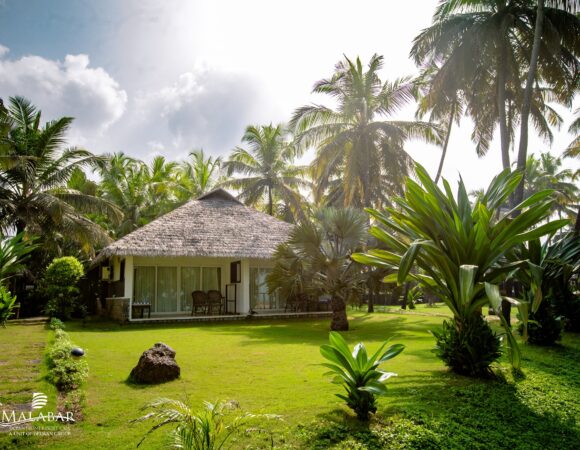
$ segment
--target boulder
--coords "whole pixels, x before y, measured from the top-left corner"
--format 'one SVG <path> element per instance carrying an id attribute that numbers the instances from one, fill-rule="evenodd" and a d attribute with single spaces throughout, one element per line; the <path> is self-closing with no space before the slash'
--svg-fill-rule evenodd
<path id="1" fill-rule="evenodd" d="M 147 384 L 154 384 L 161 383 L 177 379 L 180 375 L 180 368 L 175 360 L 175 351 L 170 347 L 163 343 L 156 343 L 154 346 L 144 352 L 140 358 L 137 366 L 133 368 L 129 377 L 130 380 L 136 383 Z"/>

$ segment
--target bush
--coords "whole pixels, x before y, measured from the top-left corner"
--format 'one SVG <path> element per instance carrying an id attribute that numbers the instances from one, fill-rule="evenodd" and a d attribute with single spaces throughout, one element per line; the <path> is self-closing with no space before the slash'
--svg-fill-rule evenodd
<path id="1" fill-rule="evenodd" d="M 76 358 L 71 355 L 71 351 L 76 346 L 71 342 L 67 333 L 61 329 L 56 329 L 55 334 L 55 342 L 49 350 L 47 356 L 47 365 L 49 370 L 48 377 L 48 381 L 55 385 L 60 392 L 68 392 L 78 388 L 84 382 L 88 376 L 88 364 L 84 358 Z"/>
<path id="2" fill-rule="evenodd" d="M 66 328 L 65 325 L 60 319 L 53 317 L 50 321 L 48 326 L 49 326 L 50 329 L 55 330 L 63 330 Z"/>
<path id="3" fill-rule="evenodd" d="M 436 340 L 435 354 L 444 361 L 447 366 L 457 373 L 469 376 L 489 377 L 492 373 L 490 366 L 501 356 L 499 337 L 493 332 L 481 315 L 475 315 L 460 322 L 444 321 L 441 331 L 431 331 Z"/>
<path id="4" fill-rule="evenodd" d="M 546 297 L 542 302 L 537 312 L 530 315 L 528 329 L 528 341 L 530 344 L 551 346 L 562 338 L 562 324 L 560 318 L 557 317 L 551 304 L 551 299 Z M 522 327 L 519 328 L 520 335 L 523 331 Z"/>
<path id="5" fill-rule="evenodd" d="M 355 411 L 358 419 L 365 421 L 369 419 L 369 414 L 376 412 L 376 396 L 385 395 L 387 391 L 385 384 L 387 379 L 397 374 L 382 371 L 377 369 L 380 364 L 396 356 L 404 350 L 403 344 L 396 344 L 384 349 L 388 341 L 384 342 L 378 350 L 369 358 L 363 342 L 357 344 L 351 354 L 347 344 L 340 334 L 336 332 L 331 332 L 329 338 L 329 345 L 321 346 L 320 351 L 323 357 L 333 364 L 321 364 L 331 370 L 327 375 L 334 375 L 333 383 L 340 384 L 345 388 L 347 395 L 335 394 L 340 398 L 346 401 L 348 407 Z"/>
<path id="6" fill-rule="evenodd" d="M 55 317 L 64 320 L 69 319 L 78 299 L 79 291 L 76 285 L 81 277 L 84 275 L 84 269 L 81 263 L 75 257 L 70 257 L 55 258 L 47 268 L 42 281 L 42 289 L 43 293 L 48 299 L 45 311 L 50 317 Z"/>
<path id="7" fill-rule="evenodd" d="M 6 287 L 0 284 L 0 326 L 4 327 L 6 326 L 6 322 L 13 314 L 13 310 L 16 306 L 16 296 L 12 295 L 6 288 Z"/>

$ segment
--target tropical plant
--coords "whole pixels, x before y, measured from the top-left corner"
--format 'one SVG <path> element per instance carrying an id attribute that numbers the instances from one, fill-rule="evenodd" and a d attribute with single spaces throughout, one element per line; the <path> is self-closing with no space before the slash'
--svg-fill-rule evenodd
<path id="1" fill-rule="evenodd" d="M 0 148 L 0 220 L 0 229 L 5 233 L 14 228 L 19 233 L 24 231 L 41 237 L 40 241 L 45 245 L 57 246 L 64 241 L 74 241 L 84 252 L 92 253 L 96 246 L 110 242 L 105 230 L 87 218 L 85 213 L 102 213 L 116 219 L 121 216 L 118 208 L 104 200 L 67 187 L 67 183 L 75 169 L 85 166 L 94 166 L 102 160 L 85 150 L 74 147 L 63 149 L 66 133 L 74 119 L 65 117 L 46 123 L 44 127 L 40 126 L 41 114 L 28 100 L 21 97 L 11 97 L 7 110 L 6 119 L 10 125 L 10 130 L 6 136 L 1 137 Z"/>
<path id="2" fill-rule="evenodd" d="M 274 256 L 275 266 L 267 278 L 270 291 L 280 290 L 284 297 L 305 293 L 315 296 L 330 295 L 332 312 L 331 330 L 347 331 L 349 326 L 346 311 L 347 303 L 360 297 L 364 288 L 365 277 L 361 267 L 350 259 L 351 253 L 362 249 L 366 239 L 366 217 L 359 211 L 352 208 L 325 208 L 317 211 L 313 222 L 303 222 L 294 228 L 287 242 L 278 246 Z"/>
<path id="3" fill-rule="evenodd" d="M 76 305 L 79 293 L 77 283 L 84 274 L 84 269 L 81 263 L 74 256 L 67 257 L 55 258 L 47 268 L 44 274 L 41 285 L 41 290 L 44 296 L 48 299 L 45 311 L 50 317 L 56 317 L 63 320 L 70 318 L 71 313 Z"/>
<path id="4" fill-rule="evenodd" d="M 386 381 L 397 374 L 390 372 L 385 372 L 378 369 L 379 365 L 393 358 L 402 352 L 405 347 L 401 344 L 394 344 L 385 349 L 388 341 L 383 342 L 377 351 L 369 357 L 365 345 L 361 342 L 356 345 L 351 353 L 344 338 L 338 332 L 329 332 L 329 345 L 322 345 L 320 349 L 321 355 L 330 362 L 321 364 L 331 370 L 325 374 L 334 376 L 333 383 L 342 385 L 346 391 L 346 395 L 336 394 L 336 396 L 346 401 L 347 406 L 355 412 L 359 420 L 368 421 L 370 413 L 376 413 L 376 396 L 381 396 L 387 393 Z"/>
<path id="5" fill-rule="evenodd" d="M 423 294 L 423 291 L 420 285 L 415 285 L 415 286 L 408 290 L 405 301 L 409 309 L 416 309 L 416 304 L 421 298 Z"/>
<path id="6" fill-rule="evenodd" d="M 299 190 L 308 188 L 309 184 L 305 178 L 307 168 L 293 165 L 293 161 L 299 154 L 282 126 L 265 125 L 267 126 L 248 126 L 242 140 L 249 148 L 236 147 L 223 166 L 229 177 L 235 174 L 244 176 L 239 178 L 235 177 L 220 183 L 224 187 L 229 187 L 240 191 L 239 198 L 248 205 L 263 205 L 266 212 L 270 215 L 274 215 L 277 201 L 283 203 L 292 213 L 294 220 L 303 220 L 306 216 L 304 211 L 305 201 Z"/>
<path id="7" fill-rule="evenodd" d="M 436 81 L 435 76 L 439 69 L 436 64 L 432 63 L 431 65 L 423 69 L 420 74 L 414 81 L 417 88 L 418 106 L 416 115 L 419 119 L 429 114 L 429 121 L 439 123 L 443 131 L 444 135 L 442 146 L 442 152 L 436 175 L 434 180 L 437 184 L 441 175 L 450 139 L 452 128 L 455 122 L 458 126 L 465 109 L 463 92 L 459 86 L 459 80 L 452 80 L 457 82 L 457 85 L 451 86 L 442 86 Z"/>
<path id="8" fill-rule="evenodd" d="M 13 311 L 16 306 L 16 296 L 12 295 L 4 285 L 0 284 L 0 325 L 5 329 L 7 320 L 13 315 Z"/>
<path id="9" fill-rule="evenodd" d="M 378 207 L 388 203 L 388 196 L 393 193 L 400 193 L 404 177 L 412 170 L 413 160 L 404 150 L 405 141 L 410 138 L 420 138 L 433 143 L 441 142 L 437 128 L 429 123 L 414 121 L 385 120 L 413 99 L 413 85 L 408 78 L 398 79 L 391 83 L 381 81 L 378 74 L 383 65 L 383 56 L 373 55 L 365 71 L 359 57 L 353 62 L 347 58 L 337 64 L 332 78 L 319 80 L 313 88 L 313 93 L 329 95 L 336 103 L 336 109 L 318 104 L 300 107 L 294 112 L 291 122 L 297 143 L 305 148 L 317 145 L 317 153 L 312 165 L 312 178 L 317 181 L 314 191 L 315 200 L 319 203 L 333 206 Z"/>
<path id="10" fill-rule="evenodd" d="M 35 238 L 25 238 L 24 232 L 12 237 L 0 238 L 0 286 L 17 273 L 24 267 L 23 264 L 29 256 L 29 255 L 37 246 L 33 243 Z"/>
<path id="11" fill-rule="evenodd" d="M 398 270 L 397 274 L 385 278 L 389 283 L 395 280 L 400 284 L 412 279 L 432 292 L 451 309 L 454 317 L 452 324 L 464 344 L 463 351 L 469 351 L 477 342 L 471 342 L 473 327 L 481 325 L 476 319 L 481 313 L 481 307 L 489 303 L 495 310 L 499 310 L 502 298 L 498 285 L 515 268 L 528 267 L 538 283 L 536 266 L 525 260 L 508 262 L 505 256 L 517 245 L 553 232 L 565 225 L 567 220 L 558 220 L 532 228 L 550 215 L 551 191 L 539 192 L 515 207 L 523 212 L 516 218 L 510 217 L 511 211 L 494 221 L 492 216 L 509 197 L 521 179 L 522 174 L 504 171 L 493 179 L 482 198 L 471 204 L 463 181 L 459 181 L 457 198 L 454 197 L 448 182 L 443 179 L 444 191 L 435 185 L 423 167 L 418 166 L 416 171 L 420 184 L 407 178 L 405 198 L 396 199 L 397 208 L 387 208 L 385 213 L 367 209 L 377 224 L 370 229 L 372 235 L 386 244 L 390 250 L 370 250 L 367 254 L 353 254 L 353 260 L 363 263 Z M 519 350 L 507 323 L 503 320 L 511 362 L 519 370 Z M 526 323 L 528 309 L 536 310 L 541 300 L 541 294 L 531 306 L 526 302 L 510 298 L 519 308 Z M 451 367 L 455 370 L 480 375 L 487 375 L 488 367 L 476 364 L 466 370 Z M 420 269 L 415 274 L 410 270 L 414 264 Z"/>
<path id="12" fill-rule="evenodd" d="M 565 84 L 566 92 L 566 97 L 570 99 L 568 106 L 570 106 L 580 79 L 578 75 L 580 48 L 580 19 L 576 14 L 580 8 L 577 2 L 568 0 L 564 2 L 560 0 L 537 0 L 534 33 L 525 88 L 523 95 L 521 114 L 522 115 L 517 164 L 519 170 L 526 170 L 528 143 L 528 118 L 530 113 L 534 87 L 538 84 L 537 76 L 540 50 L 544 50 L 541 56 L 547 61 L 541 61 L 550 65 L 570 66 L 571 76 L 565 81 L 572 81 L 571 85 Z M 566 14 L 565 21 L 559 16 L 557 24 L 553 20 L 553 15 L 546 15 L 545 2 L 555 7 L 564 6 L 564 10 L 560 10 L 560 16 Z M 514 194 L 514 203 L 519 203 L 524 197 L 524 184 L 523 179 Z M 569 75 L 558 66 L 556 70 L 550 70 L 551 74 L 557 73 L 559 69 Z M 567 42 L 563 41 L 569 36 L 574 40 Z M 563 49 L 569 53 L 563 56 Z M 560 80 L 556 79 L 556 83 L 562 79 L 560 72 Z M 562 26 L 561 30 L 556 26 Z"/>
<path id="13" fill-rule="evenodd" d="M 151 432 L 168 425 L 174 426 L 170 436 L 169 448 L 174 448 L 190 450 L 216 450 L 224 448 L 235 434 L 250 423 L 258 420 L 279 418 L 278 416 L 265 414 L 257 415 L 249 413 L 234 415 L 232 412 L 240 408 L 236 401 L 218 401 L 214 403 L 204 401 L 204 407 L 200 412 L 193 411 L 188 404 L 180 401 L 164 398 L 160 398 L 146 405 L 142 410 L 153 410 L 133 422 L 149 420 L 159 421 L 148 432 L 138 444 L 138 448 Z"/>
<path id="14" fill-rule="evenodd" d="M 573 182 L 573 171 L 570 169 L 562 169 L 562 159 L 555 157 L 548 152 L 542 152 L 537 159 L 533 154 L 529 156 L 526 164 L 526 168 L 524 184 L 524 198 L 528 198 L 535 193 L 547 189 L 553 190 L 554 199 L 552 212 L 557 213 L 560 219 L 563 214 L 571 218 L 575 217 L 576 211 L 572 210 L 571 206 L 577 204 L 580 200 L 580 190 L 577 185 Z"/>
<path id="15" fill-rule="evenodd" d="M 522 86 L 530 70 L 531 53 L 534 42 L 534 26 L 537 10 L 535 1 L 444 0 L 440 2 L 435 12 L 432 25 L 423 31 L 414 39 L 411 55 L 422 68 L 435 63 L 439 69 L 433 80 L 438 86 L 460 88 L 465 95 L 467 112 L 475 122 L 473 137 L 477 143 L 477 154 L 483 154 L 489 147 L 495 127 L 499 124 L 503 169 L 510 168 L 509 150 L 520 114 L 525 117 L 526 127 L 528 110 L 539 133 L 550 138 L 549 125 L 558 122 L 558 115 L 545 103 L 549 100 L 569 105 L 578 81 L 578 61 L 580 21 L 575 15 L 556 8 L 543 8 L 545 26 L 539 51 L 537 71 L 533 71 L 535 78 L 533 91 L 526 90 L 526 103 Z"/>
<path id="16" fill-rule="evenodd" d="M 48 372 L 47 379 L 51 383 L 61 392 L 69 392 L 79 388 L 79 387 L 88 377 L 89 371 L 86 359 L 73 356 L 72 351 L 76 346 L 71 342 L 69 335 L 61 328 L 55 329 L 55 341 L 48 351 L 46 358 Z"/>
<path id="17" fill-rule="evenodd" d="M 120 237 L 147 223 L 147 211 L 151 204 L 149 194 L 151 193 L 147 166 L 141 161 L 127 156 L 121 152 L 106 156 L 105 162 L 99 165 L 98 171 L 101 181 L 99 185 L 99 196 L 109 202 L 117 206 L 123 212 L 123 220 L 114 227 L 116 236 Z"/>
<path id="18" fill-rule="evenodd" d="M 189 153 L 189 158 L 181 163 L 177 172 L 176 186 L 176 194 L 180 200 L 186 201 L 195 198 L 199 197 L 213 189 L 218 182 L 222 161 L 221 157 L 213 158 L 215 157 L 205 155 L 203 150 L 195 150 Z"/>

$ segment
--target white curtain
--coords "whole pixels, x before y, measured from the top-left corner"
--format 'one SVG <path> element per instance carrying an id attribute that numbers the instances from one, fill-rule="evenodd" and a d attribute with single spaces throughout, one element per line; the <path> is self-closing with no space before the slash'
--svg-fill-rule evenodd
<path id="1" fill-rule="evenodd" d="M 156 312 L 177 312 L 177 267 L 157 267 L 157 301 L 155 309 Z"/>
<path id="2" fill-rule="evenodd" d="M 135 267 L 134 286 L 134 302 L 139 303 L 147 303 L 153 305 L 155 298 L 155 287 L 156 267 Z"/>
<path id="3" fill-rule="evenodd" d="M 267 275 L 270 273 L 271 269 L 265 268 L 250 268 L 250 291 L 251 307 L 254 309 L 278 309 L 278 297 L 276 293 L 270 295 L 266 279 Z"/>
<path id="4" fill-rule="evenodd" d="M 204 291 L 214 290 L 221 291 L 221 268 L 212 268 L 204 267 L 202 271 L 203 275 L 202 286 Z"/>
<path id="5" fill-rule="evenodd" d="M 201 290 L 201 269 L 198 267 L 183 267 L 181 270 L 181 311 L 191 311 L 192 303 L 192 299 L 191 295 L 194 290 Z"/>

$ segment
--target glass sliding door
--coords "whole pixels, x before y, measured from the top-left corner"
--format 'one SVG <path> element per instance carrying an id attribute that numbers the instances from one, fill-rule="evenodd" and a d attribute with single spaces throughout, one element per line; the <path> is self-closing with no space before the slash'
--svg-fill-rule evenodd
<path id="1" fill-rule="evenodd" d="M 134 303 L 146 303 L 153 305 L 155 301 L 155 293 L 156 271 L 156 267 L 136 267 L 134 271 Z"/>
<path id="2" fill-rule="evenodd" d="M 181 267 L 181 290 L 180 294 L 181 300 L 181 311 L 186 311 L 190 312 L 192 307 L 192 292 L 196 290 L 201 290 L 201 269 L 198 267 Z"/>
<path id="3" fill-rule="evenodd" d="M 177 267 L 157 267 L 157 297 L 154 312 L 177 312 Z"/>
<path id="4" fill-rule="evenodd" d="M 271 269 L 265 268 L 250 268 L 250 304 L 252 309 L 259 310 L 271 310 L 284 308 L 279 304 L 279 300 L 277 292 L 270 294 L 266 280 L 267 275 L 270 273 Z"/>

